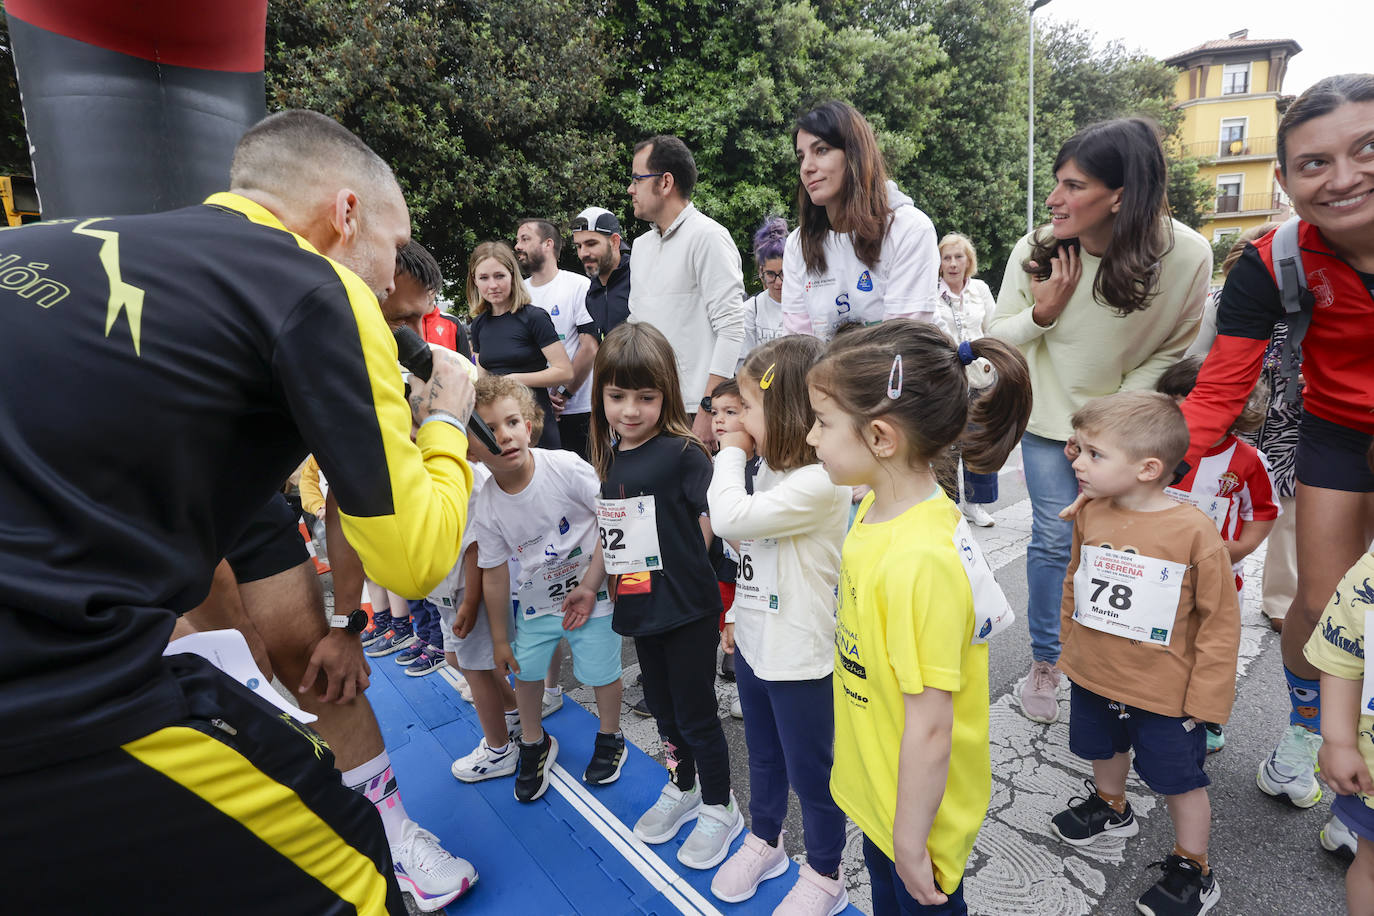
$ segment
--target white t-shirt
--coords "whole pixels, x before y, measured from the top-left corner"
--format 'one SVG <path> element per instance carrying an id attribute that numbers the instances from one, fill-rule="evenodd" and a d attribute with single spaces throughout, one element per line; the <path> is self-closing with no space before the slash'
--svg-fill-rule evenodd
<path id="1" fill-rule="evenodd" d="M 744 303 L 744 339 L 736 371 L 743 366 L 745 359 L 752 350 L 784 334 L 782 310 L 781 302 L 774 301 L 766 289 Z"/>
<path id="2" fill-rule="evenodd" d="M 473 475 L 473 483 L 468 505 L 468 523 L 463 532 L 457 563 L 451 571 L 427 598 L 432 604 L 446 609 L 456 607 L 459 594 L 465 589 L 464 572 L 464 557 L 468 549 L 475 541 L 475 514 L 479 493 L 490 480 L 491 474 L 484 464 L 473 461 L 470 465 Z"/>
<path id="3" fill-rule="evenodd" d="M 601 483 L 592 466 L 570 451 L 532 448 L 536 468 L 529 484 L 520 493 L 507 493 L 493 480 L 481 489 L 473 509 L 471 526 L 478 545 L 478 564 L 483 570 L 500 566 L 513 557 L 517 567 L 512 589 L 521 602 L 521 619 L 533 602 L 537 610 L 562 604 L 560 599 L 569 589 L 568 580 L 580 581 L 597 546 L 596 502 Z M 596 601 L 591 617 L 610 615 L 613 607 L 608 597 Z"/>
<path id="4" fill-rule="evenodd" d="M 827 342 L 841 323 L 857 321 L 869 326 L 887 319 L 905 317 L 934 322 L 940 261 L 935 229 L 930 219 L 889 181 L 889 202 L 893 209 L 893 218 L 880 250 L 879 262 L 871 268 L 856 257 L 849 234 L 827 233 L 824 248 L 826 269 L 819 274 L 807 271 L 798 228 L 793 230 L 786 240 L 784 256 L 783 320 L 788 333 L 809 334 Z"/>
<path id="5" fill-rule="evenodd" d="M 586 297 L 590 284 L 588 276 L 559 269 L 550 283 L 537 287 L 527 284 L 533 303 L 549 313 L 570 361 L 574 359 L 580 347 L 580 336 L 577 331 L 578 326 L 592 324 L 592 320 L 586 308 Z M 591 374 L 567 402 L 563 413 L 578 414 L 590 412 Z"/>

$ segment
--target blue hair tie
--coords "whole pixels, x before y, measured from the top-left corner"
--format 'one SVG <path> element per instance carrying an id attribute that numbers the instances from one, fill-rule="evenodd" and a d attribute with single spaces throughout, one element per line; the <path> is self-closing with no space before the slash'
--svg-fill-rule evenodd
<path id="1" fill-rule="evenodd" d="M 966 366 L 970 365 L 976 358 L 973 352 L 970 341 L 963 341 L 958 344 L 957 352 L 962 364 Z"/>

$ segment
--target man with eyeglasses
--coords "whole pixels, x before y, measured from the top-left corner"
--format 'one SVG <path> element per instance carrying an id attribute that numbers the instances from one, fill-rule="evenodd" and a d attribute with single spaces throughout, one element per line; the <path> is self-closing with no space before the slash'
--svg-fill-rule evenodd
<path id="1" fill-rule="evenodd" d="M 629 298 L 631 286 L 631 252 L 629 244 L 623 239 L 621 225 L 615 215 L 601 207 L 589 207 L 577 215 L 571 225 L 575 250 L 591 283 L 586 294 L 586 307 L 595 325 L 598 342 L 629 317 Z"/>
<path id="2" fill-rule="evenodd" d="M 691 150 L 676 136 L 658 135 L 635 146 L 628 189 L 635 216 L 654 225 L 634 240 L 632 254 L 640 274 L 653 277 L 653 283 L 630 288 L 630 320 L 652 324 L 674 344 L 686 409 L 693 419 L 693 432 L 709 446 L 714 444 L 709 397 L 720 382 L 733 376 L 744 333 L 742 305 L 744 294 L 740 253 L 726 228 L 697 210 L 689 200 L 698 176 Z"/>

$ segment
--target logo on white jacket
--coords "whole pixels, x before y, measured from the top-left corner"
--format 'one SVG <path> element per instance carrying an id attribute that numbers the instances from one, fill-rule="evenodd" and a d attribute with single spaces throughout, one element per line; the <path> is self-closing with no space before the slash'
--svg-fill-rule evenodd
<path id="1" fill-rule="evenodd" d="M 835 306 L 838 314 L 844 314 L 850 311 L 850 306 L 848 292 L 843 292 L 835 300 Z"/>
<path id="2" fill-rule="evenodd" d="M 871 292 L 873 289 L 873 283 L 869 270 L 864 270 L 859 276 L 856 286 L 859 291 L 866 292 Z"/>

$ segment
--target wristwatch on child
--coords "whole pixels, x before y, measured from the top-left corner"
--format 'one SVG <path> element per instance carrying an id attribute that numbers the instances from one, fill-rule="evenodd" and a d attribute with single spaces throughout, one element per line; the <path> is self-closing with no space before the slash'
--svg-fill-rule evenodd
<path id="1" fill-rule="evenodd" d="M 349 634 L 356 635 L 361 633 L 368 624 L 368 618 L 366 612 L 361 609 L 357 609 L 346 615 L 331 615 L 329 622 L 331 628 L 342 629 Z"/>

